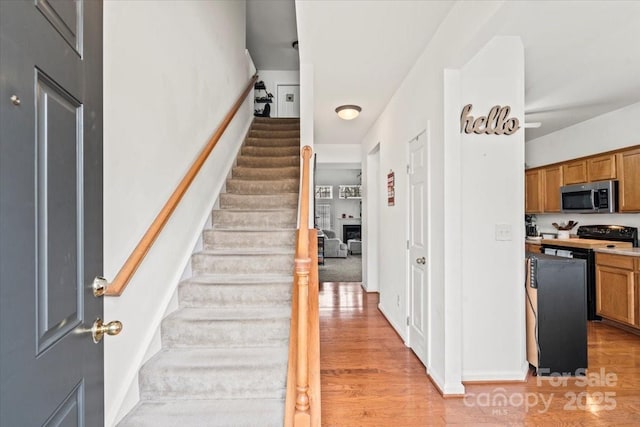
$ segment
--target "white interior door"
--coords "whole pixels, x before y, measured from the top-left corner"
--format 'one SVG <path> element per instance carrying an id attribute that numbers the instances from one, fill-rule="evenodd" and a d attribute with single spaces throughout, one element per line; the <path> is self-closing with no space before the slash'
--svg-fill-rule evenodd
<path id="1" fill-rule="evenodd" d="M 282 118 L 296 118 L 300 117 L 300 89 L 299 85 L 287 84 L 277 84 L 277 117 Z"/>
<path id="2" fill-rule="evenodd" d="M 428 261 L 426 239 L 426 134 L 423 133 L 409 143 L 409 266 L 408 343 L 414 352 L 423 363 L 427 366 L 427 322 L 426 318 L 427 276 Z"/>

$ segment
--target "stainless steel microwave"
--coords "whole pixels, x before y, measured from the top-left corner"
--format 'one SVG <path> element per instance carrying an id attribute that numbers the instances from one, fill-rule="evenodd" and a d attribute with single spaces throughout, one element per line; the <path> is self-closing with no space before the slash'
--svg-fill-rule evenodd
<path id="1" fill-rule="evenodd" d="M 561 211 L 564 213 L 612 213 L 617 211 L 618 181 L 613 180 L 603 181 L 590 183 L 565 186 L 561 187 Z"/>

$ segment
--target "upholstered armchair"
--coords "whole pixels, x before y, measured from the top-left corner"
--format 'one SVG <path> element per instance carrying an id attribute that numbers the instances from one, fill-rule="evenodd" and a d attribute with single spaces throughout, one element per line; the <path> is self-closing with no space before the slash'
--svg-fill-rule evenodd
<path id="1" fill-rule="evenodd" d="M 347 245 L 340 240 L 336 235 L 334 231 L 330 230 L 322 230 L 325 235 L 324 244 L 324 257 L 327 258 L 338 258 L 336 257 L 346 258 L 348 251 Z"/>

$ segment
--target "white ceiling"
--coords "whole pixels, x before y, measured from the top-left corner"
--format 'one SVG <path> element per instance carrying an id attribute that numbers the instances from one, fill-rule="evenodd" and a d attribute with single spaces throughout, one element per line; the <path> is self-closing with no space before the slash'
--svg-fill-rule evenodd
<path id="1" fill-rule="evenodd" d="M 640 101 L 640 1 L 601 1 L 508 1 L 484 27 L 487 39 L 494 34 L 521 36 L 525 49 L 525 122 L 543 122 L 539 129 L 526 129 L 526 139 L 530 140 L 605 113 Z M 389 1 L 375 0 L 353 1 L 304 1 L 304 7 L 298 13 L 305 62 L 313 63 L 315 83 L 315 143 L 359 143 L 386 105 L 453 5 L 451 1 Z M 247 4 L 248 26 L 247 32 L 250 51 L 259 69 L 292 69 L 282 54 L 291 53 L 290 43 L 297 36 L 287 33 L 285 20 L 295 20 L 292 0 L 249 0 Z M 340 121 L 334 111 L 338 105 L 354 103 L 362 107 L 361 117 L 352 121 Z"/>
<path id="2" fill-rule="evenodd" d="M 246 40 L 247 47 L 258 70 L 299 70 L 299 56 L 298 51 L 292 47 L 292 43 L 298 39 L 297 34 L 295 6 L 294 0 L 246 0 L 246 13 L 247 17 Z"/>

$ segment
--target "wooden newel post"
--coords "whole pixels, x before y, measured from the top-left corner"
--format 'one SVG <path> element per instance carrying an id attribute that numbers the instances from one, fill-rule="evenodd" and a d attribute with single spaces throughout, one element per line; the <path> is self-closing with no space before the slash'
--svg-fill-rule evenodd
<path id="1" fill-rule="evenodd" d="M 298 235 L 298 244 L 296 252 L 295 265 L 296 282 L 298 289 L 298 327 L 297 334 L 298 338 L 296 380 L 296 395 L 294 421 L 295 427 L 310 426 L 309 376 L 308 352 L 309 298 L 309 279 L 311 264 L 311 260 L 309 256 L 309 177 L 309 167 L 312 150 L 309 146 L 304 146 L 302 150 L 303 166 L 302 164 L 301 200 Z"/>
<path id="2" fill-rule="evenodd" d="M 311 259 L 295 259 L 296 273 L 296 282 L 297 280 L 299 302 L 298 307 L 298 341 L 296 382 L 295 427 L 301 426 L 310 425 L 310 416 L 309 409 L 310 405 L 308 392 L 309 388 L 308 353 L 308 310 L 309 278 Z"/>

